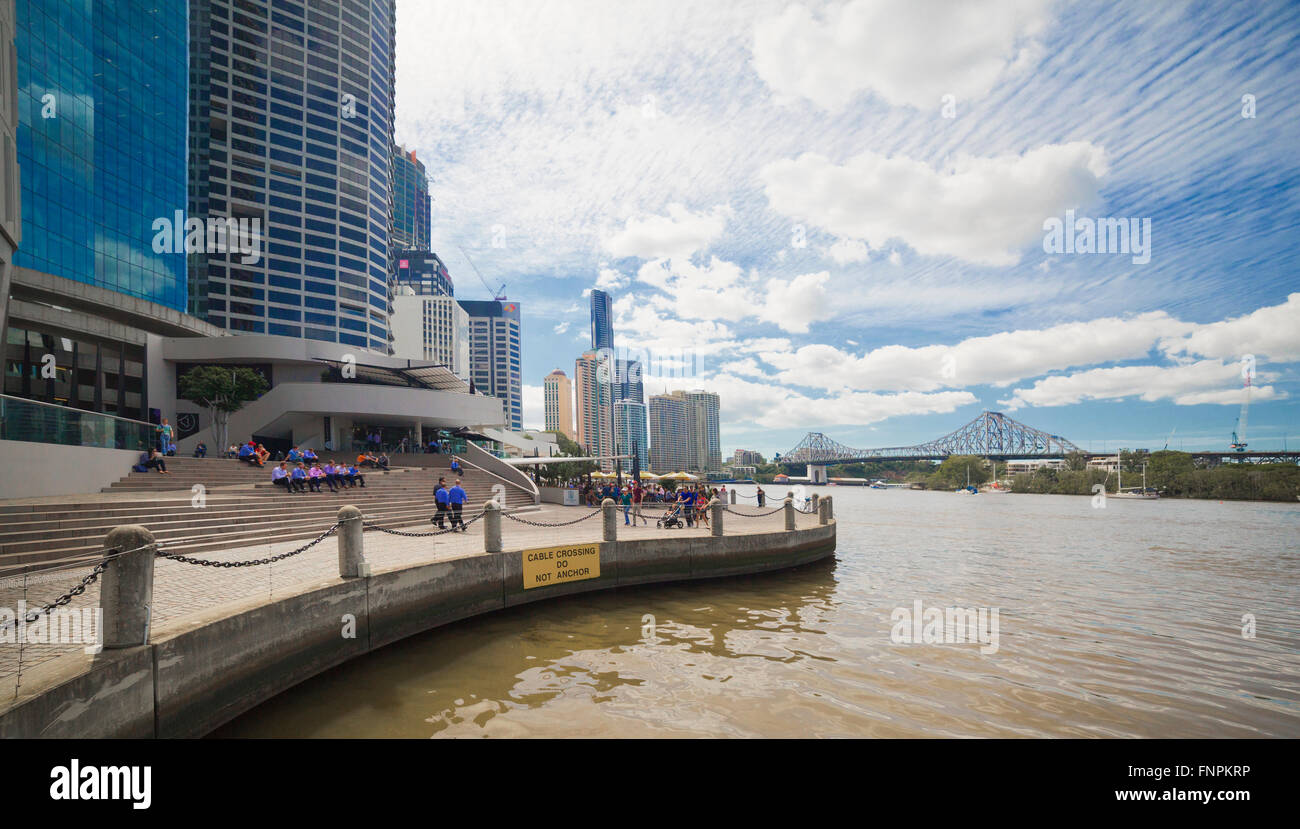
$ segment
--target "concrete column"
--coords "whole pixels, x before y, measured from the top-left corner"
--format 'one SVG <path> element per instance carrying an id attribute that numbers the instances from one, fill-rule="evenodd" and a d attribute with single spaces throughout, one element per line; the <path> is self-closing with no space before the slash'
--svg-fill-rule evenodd
<path id="1" fill-rule="evenodd" d="M 715 497 L 710 503 L 711 515 L 711 533 L 713 537 L 722 537 L 724 534 L 723 522 L 724 518 L 725 504 Z"/>
<path id="2" fill-rule="evenodd" d="M 730 499 L 730 505 L 737 505 L 737 493 L 735 489 L 731 489 L 729 493 Z"/>
<path id="3" fill-rule="evenodd" d="M 827 516 L 828 520 L 834 518 L 833 503 L 833 496 L 829 496 L 826 498 L 827 504 Z"/>
<path id="4" fill-rule="evenodd" d="M 362 513 L 358 507 L 348 505 L 340 508 L 337 514 L 337 520 L 340 525 L 337 533 L 338 541 L 339 578 L 353 578 L 368 575 L 368 568 L 364 558 L 363 526 Z"/>
<path id="5" fill-rule="evenodd" d="M 484 527 L 485 551 L 489 553 L 498 553 L 503 551 L 503 546 L 501 520 L 501 507 L 495 500 L 490 500 L 485 503 Z"/>
<path id="6" fill-rule="evenodd" d="M 605 498 L 602 502 L 601 506 L 603 515 L 603 540 L 611 542 L 617 540 L 617 509 L 614 501 L 609 498 Z"/>
<path id="7" fill-rule="evenodd" d="M 819 494 L 814 492 L 811 496 L 811 509 L 813 513 L 818 513 L 819 509 L 819 504 L 820 498 Z"/>
<path id="8" fill-rule="evenodd" d="M 787 496 L 783 503 L 785 523 L 785 530 L 790 531 L 795 530 L 795 511 L 792 497 Z"/>
<path id="9" fill-rule="evenodd" d="M 150 627 L 156 546 L 152 533 L 142 525 L 123 525 L 110 530 L 105 540 L 105 547 L 120 552 L 133 551 L 111 560 L 100 577 L 101 583 L 100 604 L 102 609 L 101 638 L 103 647 L 107 649 L 125 648 L 147 644 Z"/>
<path id="10" fill-rule="evenodd" d="M 830 497 L 820 500 L 817 512 L 819 525 L 826 525 L 828 522 L 828 515 L 830 504 Z"/>

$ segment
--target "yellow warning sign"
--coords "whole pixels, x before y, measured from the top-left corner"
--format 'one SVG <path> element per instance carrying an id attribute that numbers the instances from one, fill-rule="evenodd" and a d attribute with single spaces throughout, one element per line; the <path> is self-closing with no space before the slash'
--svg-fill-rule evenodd
<path id="1" fill-rule="evenodd" d="M 527 549 L 522 552 L 523 589 L 596 578 L 600 575 L 599 543 Z"/>

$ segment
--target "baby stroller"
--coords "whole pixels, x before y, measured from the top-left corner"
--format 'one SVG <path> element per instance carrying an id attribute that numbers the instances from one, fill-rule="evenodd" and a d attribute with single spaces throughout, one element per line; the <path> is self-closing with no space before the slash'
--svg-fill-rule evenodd
<path id="1" fill-rule="evenodd" d="M 681 517 L 681 509 L 680 505 L 676 505 L 668 512 L 656 521 L 657 528 L 684 528 L 684 522 Z"/>

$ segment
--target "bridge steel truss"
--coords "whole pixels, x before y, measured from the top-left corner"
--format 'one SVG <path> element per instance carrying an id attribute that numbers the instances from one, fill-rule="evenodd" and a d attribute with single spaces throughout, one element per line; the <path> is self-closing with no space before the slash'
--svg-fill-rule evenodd
<path id="1" fill-rule="evenodd" d="M 987 411 L 960 428 L 936 440 L 913 446 L 870 449 L 858 449 L 844 445 L 818 432 L 808 433 L 798 445 L 780 458 L 781 464 L 829 464 L 881 459 L 912 460 L 945 458 L 951 455 L 979 455 L 998 459 L 1015 458 L 1060 458 L 1072 452 L 1083 452 L 1076 445 L 1060 436 L 1050 434 L 1018 422 L 1000 412 Z"/>

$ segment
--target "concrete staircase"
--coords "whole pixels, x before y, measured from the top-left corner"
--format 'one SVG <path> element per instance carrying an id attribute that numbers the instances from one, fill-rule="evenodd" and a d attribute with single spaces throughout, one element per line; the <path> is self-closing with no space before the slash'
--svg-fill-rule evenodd
<path id="1" fill-rule="evenodd" d="M 320 493 L 289 493 L 269 483 L 270 467 L 256 468 L 232 459 L 168 458 L 169 475 L 133 472 L 103 491 L 121 498 L 70 496 L 60 503 L 0 504 L 0 576 L 12 565 L 31 564 L 66 558 L 94 557 L 109 530 L 123 524 L 144 524 L 170 553 L 189 553 L 315 537 L 334 522 L 339 507 L 350 504 L 359 507 L 370 521 L 392 527 L 429 527 L 428 518 L 434 513 L 432 491 L 438 476 L 447 474 L 439 469 L 396 468 L 389 471 L 364 470 L 366 488 L 352 487 L 333 493 L 323 487 Z M 497 477 L 469 468 L 459 476 L 469 496 L 468 513 L 477 513 L 492 494 Z M 519 488 L 506 486 L 506 507 L 513 510 L 533 506 L 533 496 Z M 195 507 L 193 485 L 202 483 L 207 506 Z"/>

